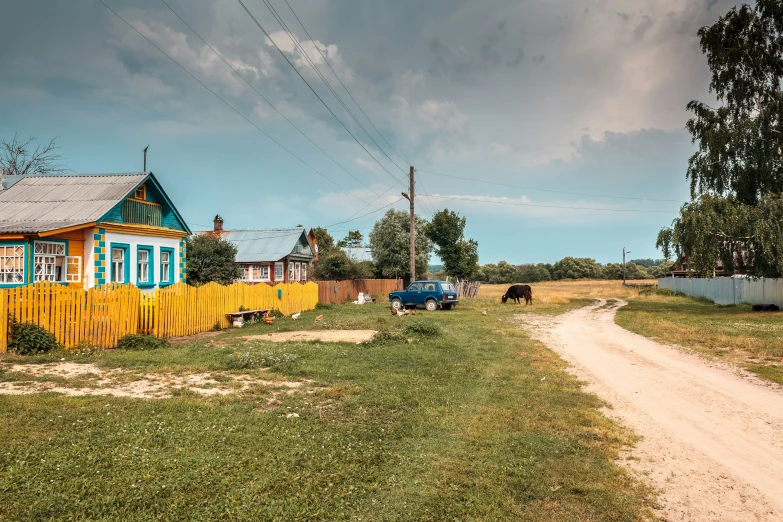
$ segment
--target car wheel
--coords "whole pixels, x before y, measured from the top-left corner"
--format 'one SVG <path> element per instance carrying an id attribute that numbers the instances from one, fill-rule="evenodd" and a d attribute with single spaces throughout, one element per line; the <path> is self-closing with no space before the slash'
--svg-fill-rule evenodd
<path id="1" fill-rule="evenodd" d="M 403 307 L 401 300 L 397 298 L 394 298 L 391 303 L 391 307 L 396 310 L 400 311 Z"/>
<path id="2" fill-rule="evenodd" d="M 431 300 L 427 300 L 425 304 L 426 310 L 431 311 L 435 311 L 437 308 L 437 303 L 435 300 L 429 299 Z"/>

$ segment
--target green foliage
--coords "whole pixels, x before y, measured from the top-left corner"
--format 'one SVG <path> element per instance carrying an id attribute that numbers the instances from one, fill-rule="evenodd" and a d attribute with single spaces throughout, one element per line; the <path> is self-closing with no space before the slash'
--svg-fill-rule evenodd
<path id="1" fill-rule="evenodd" d="M 345 238 L 344 238 L 337 243 L 337 246 L 343 248 L 353 248 L 361 246 L 362 242 L 364 238 L 359 229 L 354 231 L 349 231 Z"/>
<path id="2" fill-rule="evenodd" d="M 41 327 L 33 323 L 29 322 L 22 323 L 12 320 L 10 327 L 10 341 L 8 344 L 8 350 L 21 355 L 32 355 L 46 353 L 57 349 L 61 347 L 52 333 Z"/>
<path id="3" fill-rule="evenodd" d="M 117 348 L 121 350 L 144 351 L 152 350 L 169 347 L 169 342 L 165 339 L 160 339 L 152 335 L 128 334 L 119 339 L 117 346 Z"/>
<path id="4" fill-rule="evenodd" d="M 463 235 L 466 224 L 466 218 L 460 216 L 456 213 L 446 209 L 436 213 L 427 229 L 427 233 L 430 239 L 437 247 L 435 251 L 444 263 L 444 269 L 447 275 L 461 279 L 472 279 L 478 271 L 478 243 L 472 239 L 466 240 Z"/>
<path id="5" fill-rule="evenodd" d="M 216 322 L 213 326 L 213 331 L 220 331 L 223 329 L 220 321 L 216 321 Z"/>
<path id="6" fill-rule="evenodd" d="M 316 243 L 318 247 L 319 256 L 324 253 L 328 252 L 334 248 L 334 239 L 328 232 L 325 228 L 319 227 L 314 227 L 313 231 L 316 238 Z"/>
<path id="7" fill-rule="evenodd" d="M 187 243 L 188 280 L 190 284 L 198 285 L 213 282 L 221 284 L 230 284 L 241 277 L 241 269 L 235 262 L 237 248 L 226 240 L 215 236 L 203 235 L 190 236 Z"/>
<path id="8" fill-rule="evenodd" d="M 407 343 L 407 337 L 397 330 L 387 329 L 382 329 L 375 333 L 369 342 L 369 344 L 377 345 L 396 344 Z"/>
<path id="9" fill-rule="evenodd" d="M 602 277 L 601 269 L 594 259 L 590 258 L 576 258 L 568 256 L 562 259 L 554 264 L 551 272 L 554 280 L 567 279 L 598 279 Z"/>
<path id="10" fill-rule="evenodd" d="M 648 258 L 644 259 L 634 259 L 629 261 L 641 267 L 648 268 L 662 264 L 667 260 L 663 259 L 657 259 Z"/>
<path id="11" fill-rule="evenodd" d="M 442 336 L 442 329 L 438 324 L 430 322 L 414 321 L 409 323 L 403 328 L 402 333 L 406 336 L 416 336 L 424 338 L 432 338 Z"/>
<path id="12" fill-rule="evenodd" d="M 370 243 L 378 272 L 384 277 L 410 277 L 410 248 L 409 244 L 410 238 L 409 216 L 408 212 L 391 209 L 374 226 L 370 234 Z M 417 274 L 422 275 L 426 274 L 428 266 L 429 255 L 432 250 L 432 244 L 427 234 L 428 223 L 417 215 L 416 220 L 416 237 L 415 241 L 416 253 L 415 265 Z"/>
<path id="13" fill-rule="evenodd" d="M 712 25 L 702 28 L 698 34 L 712 74 L 710 87 L 721 103 L 716 109 L 698 101 L 689 102 L 687 109 L 694 114 L 686 126 L 698 148 L 689 161 L 686 177 L 690 183 L 692 201 L 682 207 L 672 227 L 659 232 L 656 244 L 668 259 L 672 251 L 686 256 L 689 268 L 702 275 L 711 275 L 720 261 L 729 273 L 743 272 L 756 276 L 779 277 L 783 272 L 783 157 L 780 152 L 783 148 L 783 89 L 783 11 L 779 0 L 758 0 L 755 9 L 747 5 L 732 9 Z"/>
<path id="14" fill-rule="evenodd" d="M 524 264 L 516 266 L 503 261 L 496 264 L 487 264 L 480 267 L 475 278 L 478 281 L 493 284 L 531 283 L 565 279 L 593 279 L 622 280 L 623 275 L 622 263 L 612 263 L 604 265 L 598 264 L 594 259 L 566 257 L 553 265 L 541 263 L 537 264 Z M 660 277 L 670 270 L 670 265 L 664 261 L 661 265 L 653 265 L 647 268 L 630 261 L 626 266 L 626 279 L 648 279 Z"/>
<path id="15" fill-rule="evenodd" d="M 358 262 L 351 260 L 345 252 L 338 248 L 334 248 L 323 254 L 319 254 L 319 258 L 318 262 L 314 264 L 314 270 L 313 274 L 315 279 L 323 281 L 328 280 L 343 280 L 364 279 L 373 278 L 375 270 L 374 264 L 368 261 Z"/>

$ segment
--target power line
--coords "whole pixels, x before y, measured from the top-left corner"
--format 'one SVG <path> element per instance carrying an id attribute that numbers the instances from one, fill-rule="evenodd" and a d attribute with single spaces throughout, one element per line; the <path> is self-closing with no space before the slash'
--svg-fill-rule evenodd
<path id="1" fill-rule="evenodd" d="M 265 4 L 275 18 L 284 30 L 289 38 L 297 49 L 301 52 L 310 66 L 332 94 L 358 126 L 359 126 L 386 158 L 394 164 L 401 172 L 406 173 L 405 169 L 399 166 L 383 149 L 359 121 L 353 113 L 334 89 L 329 81 L 325 77 L 296 37 L 276 10 L 270 0 L 263 0 Z M 318 50 L 322 57 L 324 56 L 313 41 L 314 45 Z"/>
<path id="2" fill-rule="evenodd" d="M 160 1 L 185 25 L 206 45 L 210 48 L 215 55 L 225 64 L 246 84 L 286 121 L 313 145 L 335 164 L 350 176 L 374 194 L 377 195 L 375 191 L 346 169 L 343 165 L 338 162 L 322 148 L 318 145 L 294 123 L 288 118 L 270 101 L 249 82 L 219 53 L 189 24 L 164 0 Z"/>
<path id="3" fill-rule="evenodd" d="M 285 0 L 285 2 L 300 25 L 312 42 L 327 65 L 339 82 L 354 103 L 377 133 L 388 146 L 394 152 L 407 164 L 409 163 L 389 142 L 367 115 L 338 75 L 329 62 L 326 57 L 317 45 L 315 45 L 315 41 L 303 24 L 293 9 L 288 0 Z"/>
<path id="4" fill-rule="evenodd" d="M 342 190 L 357 199 L 367 204 L 367 202 L 346 189 L 308 163 L 278 141 L 252 121 L 191 73 L 183 66 L 159 47 L 124 18 L 106 4 L 103 0 L 99 0 L 99 2 L 160 52 L 198 83 L 217 98 L 234 112 L 288 153 L 303 164 Z"/>
<path id="5" fill-rule="evenodd" d="M 575 195 L 590 197 L 596 197 L 618 199 L 643 201 L 684 203 L 684 201 L 671 199 L 662 199 L 648 198 L 632 197 L 608 195 L 585 193 L 555 190 L 509 184 L 468 178 L 454 175 L 437 173 L 430 171 L 417 169 L 418 172 L 468 181 L 486 184 L 520 189 L 562 194 Z"/>
<path id="6" fill-rule="evenodd" d="M 462 197 L 432 195 L 428 197 L 461 201 L 467 201 L 485 203 L 521 206 L 575 210 L 603 211 L 620 212 L 654 213 L 664 213 L 671 214 L 671 211 L 644 210 L 634 209 L 615 209 L 605 208 L 583 207 L 566 206 L 546 205 L 527 203 L 521 203 L 501 201 L 491 201 L 479 199 L 474 199 Z"/>
<path id="7" fill-rule="evenodd" d="M 237 0 L 248 15 L 264 34 L 269 41 L 273 44 L 280 54 L 324 106 L 349 134 L 364 151 L 390 176 L 398 182 L 397 178 L 383 165 L 379 162 L 337 116 L 310 84 L 301 74 L 296 67 L 279 47 L 269 34 L 245 5 L 242 0 Z"/>

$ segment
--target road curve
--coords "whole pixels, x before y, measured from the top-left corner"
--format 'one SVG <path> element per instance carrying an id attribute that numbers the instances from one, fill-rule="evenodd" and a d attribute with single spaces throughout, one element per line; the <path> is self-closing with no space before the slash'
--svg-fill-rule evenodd
<path id="1" fill-rule="evenodd" d="M 597 394 L 612 406 L 606 412 L 644 438 L 627 454 L 627 465 L 660 490 L 658 515 L 664 520 L 783 521 L 783 392 L 732 370 L 670 346 L 662 345 L 617 326 L 614 321 L 615 311 L 626 303 L 620 300 L 601 301 L 554 318 L 524 313 L 519 320 L 532 337 L 541 340 L 571 364 L 573 372 L 587 383 L 586 389 Z"/>

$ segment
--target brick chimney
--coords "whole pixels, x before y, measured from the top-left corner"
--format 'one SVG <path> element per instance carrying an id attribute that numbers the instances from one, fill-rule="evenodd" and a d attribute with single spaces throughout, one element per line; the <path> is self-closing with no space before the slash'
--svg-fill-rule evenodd
<path id="1" fill-rule="evenodd" d="M 213 221 L 213 232 L 218 234 L 223 231 L 223 225 L 224 221 L 222 217 L 220 215 L 216 215 Z"/>

